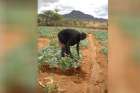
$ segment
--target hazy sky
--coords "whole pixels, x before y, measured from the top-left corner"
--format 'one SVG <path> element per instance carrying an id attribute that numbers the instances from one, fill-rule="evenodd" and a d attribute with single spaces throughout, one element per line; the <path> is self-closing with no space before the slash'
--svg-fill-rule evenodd
<path id="1" fill-rule="evenodd" d="M 73 10 L 78 10 L 83 12 L 87 14 L 93 15 L 94 17 L 103 18 L 108 18 L 108 0 L 38 0 L 38 13 L 39 13 L 45 10 L 50 10 L 59 9 L 59 10 L 61 14 L 65 14 L 71 12 Z"/>

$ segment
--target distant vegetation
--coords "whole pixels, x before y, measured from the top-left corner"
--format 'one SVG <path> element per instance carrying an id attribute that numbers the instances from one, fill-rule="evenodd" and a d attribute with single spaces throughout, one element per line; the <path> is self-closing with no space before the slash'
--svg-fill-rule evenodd
<path id="1" fill-rule="evenodd" d="M 43 13 L 39 14 L 38 15 L 38 25 L 41 26 L 62 26 L 69 27 L 67 26 L 74 27 L 83 27 L 88 28 L 103 29 L 107 29 L 108 23 L 109 22 L 105 19 L 98 18 L 94 18 L 93 16 L 86 14 L 83 13 L 79 11 L 75 11 L 75 10 L 68 14 L 62 15 L 61 15 L 57 12 L 59 12 L 57 9 L 53 11 L 51 10 L 44 11 Z"/>

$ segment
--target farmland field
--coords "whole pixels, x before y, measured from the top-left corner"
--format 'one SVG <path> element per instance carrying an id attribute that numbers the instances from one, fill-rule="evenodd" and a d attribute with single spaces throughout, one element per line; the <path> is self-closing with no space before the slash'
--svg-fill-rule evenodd
<path id="1" fill-rule="evenodd" d="M 107 36 L 107 32 L 106 30 L 102 30 L 85 28 L 63 27 L 49 27 L 41 26 L 39 27 L 38 28 L 38 61 L 39 73 L 38 80 L 41 92 L 42 93 L 107 93 L 107 61 L 108 51 L 107 42 L 108 40 Z M 72 47 L 72 51 L 74 58 L 72 59 L 68 57 L 62 58 L 60 56 L 60 49 L 57 38 L 57 33 L 63 29 L 65 28 L 72 28 L 82 32 L 86 32 L 88 36 L 86 40 L 83 40 L 80 44 L 80 58 L 76 55 L 75 46 Z"/>

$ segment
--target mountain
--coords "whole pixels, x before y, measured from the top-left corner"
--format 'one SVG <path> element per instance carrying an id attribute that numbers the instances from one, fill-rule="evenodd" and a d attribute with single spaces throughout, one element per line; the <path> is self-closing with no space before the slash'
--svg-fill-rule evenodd
<path id="1" fill-rule="evenodd" d="M 94 20 L 94 17 L 90 15 L 86 14 L 82 13 L 84 12 L 74 10 L 68 14 L 65 14 L 63 15 L 65 19 L 72 19 L 85 20 Z"/>
<path id="2" fill-rule="evenodd" d="M 107 19 L 99 18 L 95 18 L 94 16 L 87 14 L 84 13 L 80 11 L 74 10 L 73 11 L 67 14 L 65 14 L 62 16 L 66 19 L 70 19 L 83 20 L 92 21 L 90 20 L 95 21 L 95 20 L 98 21 L 102 22 L 107 21 Z"/>

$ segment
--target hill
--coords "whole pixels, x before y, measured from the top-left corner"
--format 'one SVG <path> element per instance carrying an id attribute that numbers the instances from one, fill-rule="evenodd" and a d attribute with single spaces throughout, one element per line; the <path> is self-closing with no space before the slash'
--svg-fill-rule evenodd
<path id="1" fill-rule="evenodd" d="M 67 14 L 65 14 L 62 16 L 66 19 L 74 20 L 72 19 L 78 20 L 91 21 L 98 21 L 102 22 L 107 21 L 107 19 L 99 18 L 95 18 L 94 16 L 87 14 L 84 13 L 80 11 L 74 10 L 73 11 Z"/>

